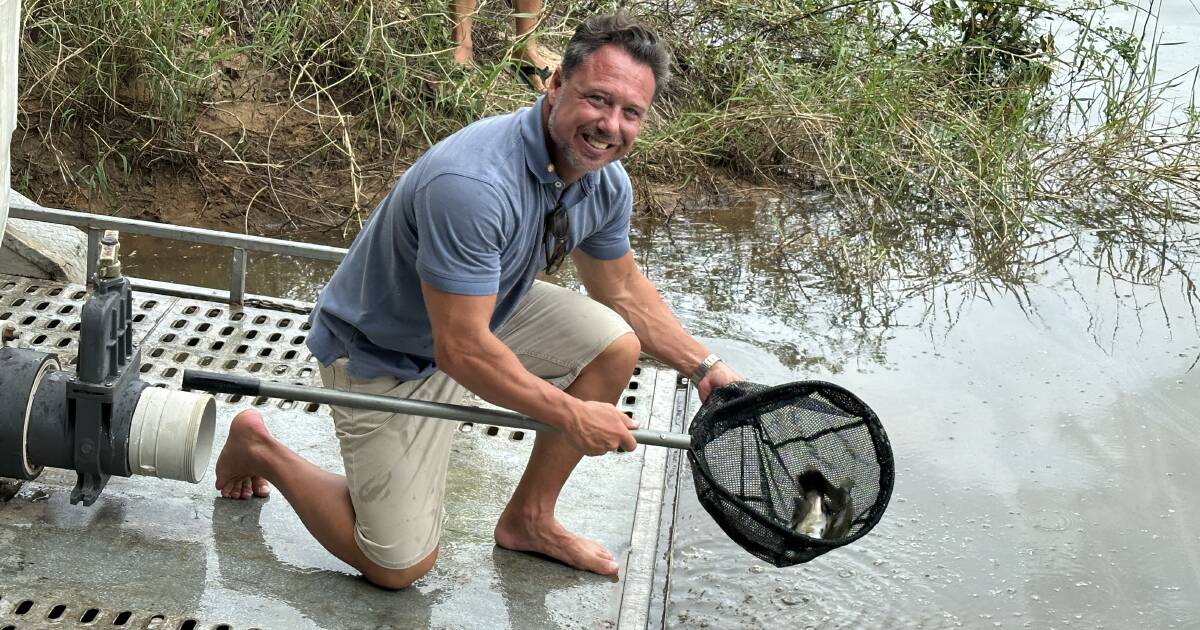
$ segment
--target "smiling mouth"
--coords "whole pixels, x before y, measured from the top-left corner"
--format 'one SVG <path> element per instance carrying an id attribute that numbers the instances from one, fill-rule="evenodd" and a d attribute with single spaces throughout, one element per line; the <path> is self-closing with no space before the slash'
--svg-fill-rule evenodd
<path id="1" fill-rule="evenodd" d="M 613 147 L 614 143 L 605 143 L 600 141 L 589 135 L 582 135 L 583 138 L 586 144 L 598 151 L 605 151 Z"/>

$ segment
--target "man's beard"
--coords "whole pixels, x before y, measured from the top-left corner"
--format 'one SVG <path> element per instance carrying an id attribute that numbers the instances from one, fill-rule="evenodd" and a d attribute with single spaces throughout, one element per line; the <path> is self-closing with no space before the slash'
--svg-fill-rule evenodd
<path id="1" fill-rule="evenodd" d="M 570 167 L 574 169 L 585 173 L 598 171 L 608 164 L 615 161 L 620 158 L 614 158 L 603 163 L 593 167 L 589 167 L 575 151 L 573 146 L 562 138 L 557 131 L 555 123 L 558 106 L 552 104 L 548 120 L 548 125 L 550 137 L 567 161 Z"/>

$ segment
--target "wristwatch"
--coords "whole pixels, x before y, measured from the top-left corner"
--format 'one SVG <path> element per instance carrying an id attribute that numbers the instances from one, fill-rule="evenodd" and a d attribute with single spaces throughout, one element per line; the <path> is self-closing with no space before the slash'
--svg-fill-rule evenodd
<path id="1" fill-rule="evenodd" d="M 698 386 L 713 366 L 722 360 L 719 356 L 714 353 L 707 356 L 695 369 L 690 376 L 690 379 L 694 385 Z"/>

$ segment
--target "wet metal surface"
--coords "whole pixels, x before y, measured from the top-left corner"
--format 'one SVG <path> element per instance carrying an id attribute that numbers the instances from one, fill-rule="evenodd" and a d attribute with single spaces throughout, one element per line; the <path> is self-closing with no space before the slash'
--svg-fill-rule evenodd
<path id="1" fill-rule="evenodd" d="M 641 448 L 632 453 L 585 459 L 562 494 L 558 516 L 567 527 L 600 541 L 623 562 L 622 579 L 615 582 L 494 546 L 490 532 L 522 470 L 532 444 L 532 435 L 497 427 L 461 424 L 451 460 L 446 500 L 449 517 L 437 566 L 411 589 L 396 593 L 375 589 L 319 546 L 307 533 L 282 496 L 246 501 L 223 500 L 211 487 L 215 457 L 204 480 L 197 485 L 146 478 L 114 478 L 92 508 L 68 505 L 74 473 L 48 470 L 38 480 L 25 483 L 0 510 L 0 626 L 68 628 L 86 615 L 106 626 L 127 612 L 122 627 L 203 628 L 339 628 L 394 627 L 507 628 L 616 627 L 619 617 L 641 618 L 655 564 L 638 548 L 658 544 L 658 489 L 665 476 L 660 448 Z M 317 384 L 316 366 L 303 344 L 304 316 L 251 308 L 231 311 L 224 305 L 135 293 L 134 324 L 143 347 L 142 379 L 177 388 L 184 368 L 196 367 L 302 384 Z M 22 341 L 71 363 L 76 346 L 72 329 L 84 296 L 82 288 L 0 275 L 0 316 L 21 326 Z M 341 472 L 341 461 L 326 408 L 301 402 L 219 396 L 216 446 L 223 444 L 233 414 L 251 404 L 261 408 L 272 432 L 301 455 L 328 470 Z M 676 397 L 674 373 L 641 366 L 620 404 L 646 427 L 653 411 L 669 424 Z"/>

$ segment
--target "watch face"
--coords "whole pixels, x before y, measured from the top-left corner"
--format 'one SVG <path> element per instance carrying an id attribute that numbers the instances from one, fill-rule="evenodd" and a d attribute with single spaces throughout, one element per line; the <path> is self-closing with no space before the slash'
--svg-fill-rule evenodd
<path id="1" fill-rule="evenodd" d="M 692 374 L 691 380 L 696 384 L 704 378 L 713 365 L 721 361 L 721 360 L 716 354 L 711 354 L 705 358 Z"/>

